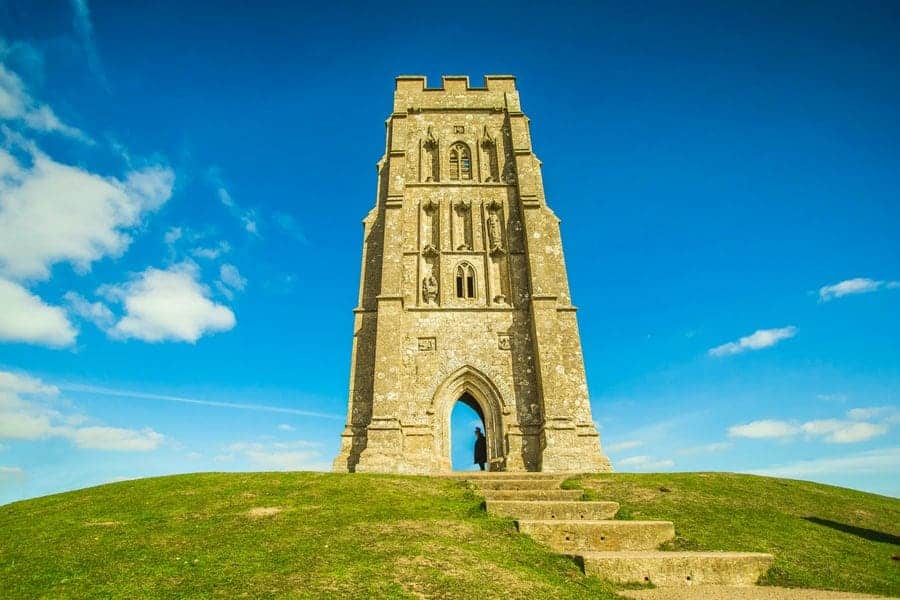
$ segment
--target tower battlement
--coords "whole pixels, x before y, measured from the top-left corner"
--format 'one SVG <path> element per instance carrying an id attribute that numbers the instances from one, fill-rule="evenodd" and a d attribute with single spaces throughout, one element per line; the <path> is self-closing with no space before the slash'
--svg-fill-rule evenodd
<path id="1" fill-rule="evenodd" d="M 405 112 L 409 110 L 500 109 L 519 111 L 518 93 L 516 89 L 516 78 L 512 75 L 484 75 L 484 87 L 472 87 L 468 75 L 444 75 L 441 79 L 441 87 L 428 88 L 427 79 L 424 75 L 402 75 L 395 78 L 394 112 Z"/>

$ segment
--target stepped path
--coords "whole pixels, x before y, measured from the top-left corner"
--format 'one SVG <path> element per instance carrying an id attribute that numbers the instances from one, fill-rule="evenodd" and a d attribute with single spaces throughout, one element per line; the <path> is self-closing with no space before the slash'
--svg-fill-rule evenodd
<path id="1" fill-rule="evenodd" d="M 622 591 L 622 595 L 649 600 L 668 598 L 685 600 L 752 599 L 853 599 L 874 597 L 844 593 L 754 586 L 775 560 L 771 554 L 743 552 L 691 552 L 658 550 L 660 545 L 675 538 L 673 522 L 614 520 L 620 505 L 612 501 L 582 501 L 582 490 L 561 490 L 562 481 L 577 474 L 542 473 L 476 472 L 454 474 L 450 477 L 468 480 L 484 496 L 486 509 L 490 513 L 515 519 L 518 529 L 562 554 L 569 555 L 581 565 L 586 574 L 619 583 L 653 583 L 656 589 Z"/>

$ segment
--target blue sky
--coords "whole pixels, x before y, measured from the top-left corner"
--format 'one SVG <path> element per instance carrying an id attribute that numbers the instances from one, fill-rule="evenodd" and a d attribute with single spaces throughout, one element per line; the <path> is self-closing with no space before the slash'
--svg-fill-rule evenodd
<path id="1" fill-rule="evenodd" d="M 449 20 L 440 4 L 357 5 L 158 1 L 149 3 L 7 0 L 0 11 L 0 502 L 131 477 L 206 470 L 326 469 L 336 453 L 344 418 L 361 245 L 361 219 L 374 203 L 376 170 L 396 74 L 423 73 L 436 85 L 441 74 L 515 73 L 543 168 L 548 201 L 560 217 L 571 283 L 579 318 L 594 415 L 618 470 L 723 470 L 777 474 L 900 495 L 900 79 L 900 9 L 890 3 L 694 3 L 481 4 L 475 15 Z M 456 465 L 470 469 L 472 414 L 455 412 Z"/>

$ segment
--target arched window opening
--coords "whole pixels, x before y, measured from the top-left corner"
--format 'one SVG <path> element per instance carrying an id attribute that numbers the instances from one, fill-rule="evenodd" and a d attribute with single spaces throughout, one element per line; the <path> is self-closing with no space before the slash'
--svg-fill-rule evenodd
<path id="1" fill-rule="evenodd" d="M 481 408 L 470 394 L 465 393 L 455 402 L 451 413 L 450 424 L 451 459 L 453 470 L 478 470 L 479 466 L 474 463 L 474 453 L 476 437 L 474 429 L 478 427 L 487 435 Z"/>
<path id="2" fill-rule="evenodd" d="M 463 263 L 457 267 L 456 276 L 456 294 L 458 298 L 463 298 L 470 299 L 476 297 L 476 286 L 475 271 L 473 267 L 467 263 Z"/>
<path id="3" fill-rule="evenodd" d="M 471 154 L 468 146 L 461 142 L 457 142 L 451 146 L 449 154 L 449 176 L 450 180 L 472 180 Z"/>

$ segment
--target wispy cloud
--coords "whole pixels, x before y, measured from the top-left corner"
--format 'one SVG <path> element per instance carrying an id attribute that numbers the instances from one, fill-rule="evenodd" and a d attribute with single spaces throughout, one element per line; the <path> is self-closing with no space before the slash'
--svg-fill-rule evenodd
<path id="1" fill-rule="evenodd" d="M 737 425 L 733 426 L 728 429 L 728 435 L 732 437 L 748 438 L 753 439 L 762 439 L 785 438 L 793 436 L 800 432 L 800 428 L 784 421 L 776 420 L 758 420 L 745 424 Z"/>
<path id="2" fill-rule="evenodd" d="M 733 342 L 729 342 L 710 349 L 707 354 L 716 357 L 727 356 L 741 353 L 747 351 L 764 349 L 773 346 L 783 340 L 791 338 L 796 335 L 797 329 L 794 325 L 781 328 L 758 330 L 751 334 Z"/>
<path id="3" fill-rule="evenodd" d="M 821 439 L 828 443 L 841 444 L 864 442 L 887 433 L 893 423 L 897 422 L 897 411 L 891 407 L 880 407 L 876 409 L 870 408 L 860 408 L 848 410 L 846 419 L 827 419 L 811 420 L 798 424 L 780 420 L 760 420 L 733 426 L 728 429 L 728 436 L 736 438 L 763 439 L 789 439 L 802 434 L 808 439 Z M 868 422 L 874 417 L 882 417 L 881 422 Z"/>
<path id="4" fill-rule="evenodd" d="M 219 200 L 228 210 L 241 224 L 245 231 L 254 236 L 259 236 L 258 216 L 256 210 L 243 208 L 235 201 L 225 183 L 220 169 L 214 167 L 207 170 L 207 181 L 212 185 Z"/>
<path id="5" fill-rule="evenodd" d="M 19 76 L 4 65 L 0 63 L 0 120 L 10 121 L 22 125 L 31 130 L 46 133 L 55 133 L 86 142 L 92 143 L 89 137 L 80 130 L 61 121 L 52 108 L 33 99 Z"/>
<path id="6" fill-rule="evenodd" d="M 78 448 L 113 451 L 151 451 L 160 446 L 166 438 L 151 428 L 131 429 L 88 424 L 89 418 L 81 414 L 61 412 L 56 406 L 59 389 L 32 377 L 0 371 L 0 439 L 36 440 L 55 437 L 68 439 Z"/>
<path id="7" fill-rule="evenodd" d="M 279 470 L 304 470 L 325 471 L 330 470 L 330 464 L 324 460 L 318 443 L 304 440 L 295 440 L 288 442 L 272 442 L 268 443 L 254 442 L 240 442 L 227 445 L 224 449 L 224 453 L 217 456 L 217 462 L 230 462 L 239 456 L 259 468 Z"/>
<path id="8" fill-rule="evenodd" d="M 99 386 L 69 383 L 57 386 L 62 390 L 120 397 L 181 403 L 235 409 L 279 413 L 338 420 L 344 420 L 344 416 L 331 413 L 326 413 L 285 407 L 245 403 L 235 403 L 206 400 L 168 395 L 107 388 Z"/>
<path id="9" fill-rule="evenodd" d="M 109 90 L 109 84 L 102 68 L 96 48 L 93 31 L 93 25 L 91 20 L 90 11 L 87 0 L 70 0 L 73 12 L 73 26 L 80 41 L 86 57 L 88 66 L 90 70 L 102 85 L 105 89 Z"/>
<path id="10" fill-rule="evenodd" d="M 779 477 L 810 477 L 837 474 L 841 475 L 854 474 L 876 474 L 888 477 L 895 477 L 900 475 L 900 446 L 851 454 L 840 457 L 803 460 L 750 471 L 749 473 Z"/>
<path id="11" fill-rule="evenodd" d="M 884 289 L 891 289 L 900 288 L 900 281 L 895 281 L 875 280 L 868 278 L 854 278 L 821 287 L 818 292 L 819 300 L 823 302 L 849 295 L 869 293 Z"/>
<path id="12" fill-rule="evenodd" d="M 606 450 L 610 452 L 618 452 L 632 449 L 643 446 L 644 442 L 641 440 L 629 440 L 620 442 L 605 446 Z"/>
<path id="13" fill-rule="evenodd" d="M 639 455 L 615 461 L 619 467 L 633 470 L 642 471 L 662 470 L 669 469 L 675 466 L 675 462 L 670 459 L 656 459 L 652 457 L 644 455 Z"/>

